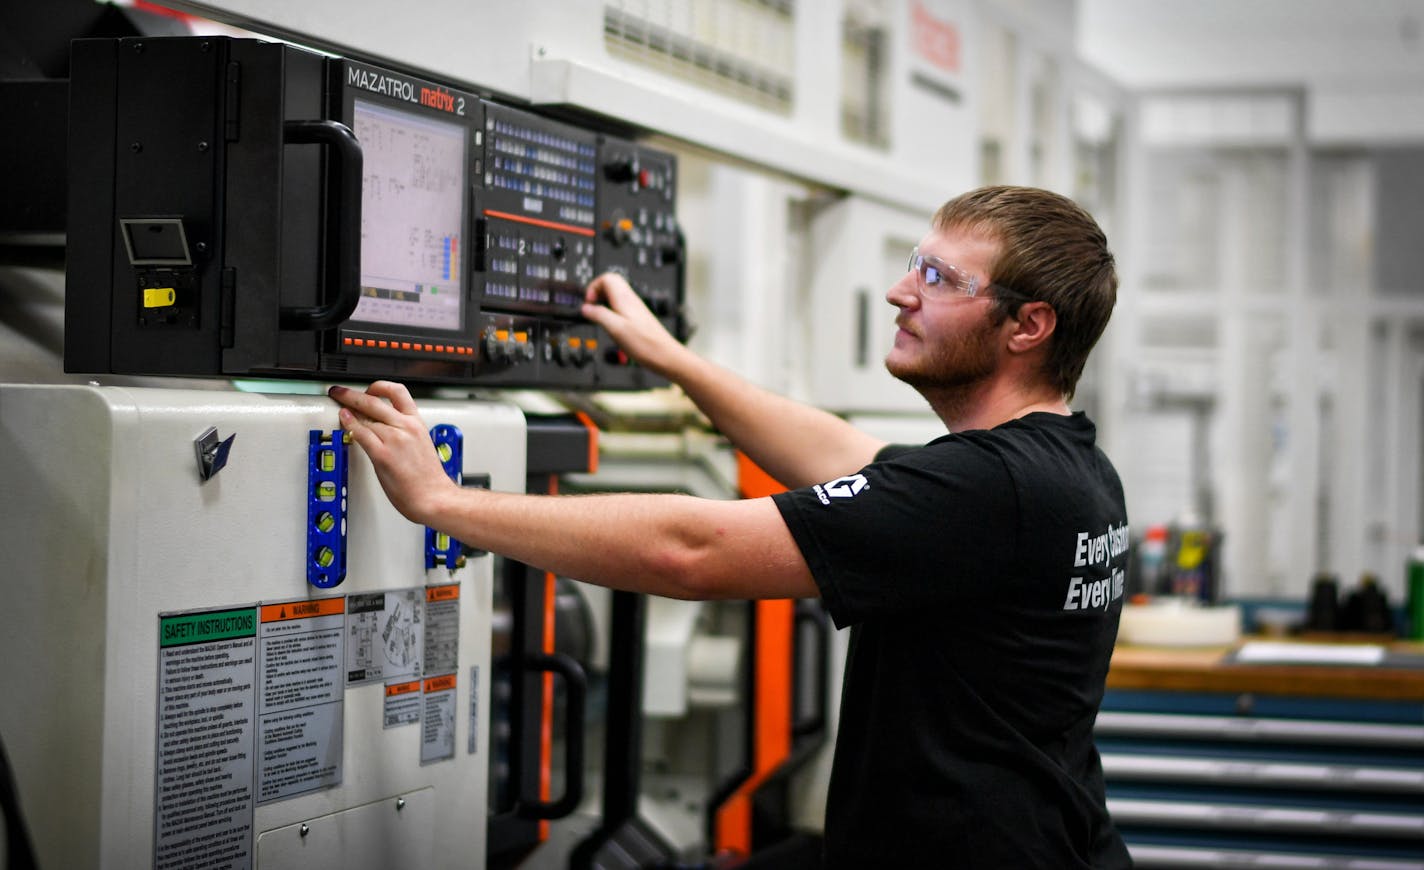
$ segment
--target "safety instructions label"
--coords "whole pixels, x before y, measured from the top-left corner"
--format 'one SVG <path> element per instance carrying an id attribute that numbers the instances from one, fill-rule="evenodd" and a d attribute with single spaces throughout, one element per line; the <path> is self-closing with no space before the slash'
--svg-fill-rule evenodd
<path id="1" fill-rule="evenodd" d="M 348 685 L 377 681 L 391 681 L 403 678 L 419 678 L 422 674 L 422 657 L 424 649 L 424 612 L 425 596 L 423 587 L 347 596 L 345 657 L 346 667 L 346 681 Z"/>
<path id="2" fill-rule="evenodd" d="M 344 703 L 343 656 L 345 598 L 332 598 L 265 604 L 260 608 L 259 647 L 259 672 L 261 679 L 259 731 L 258 803 L 262 803 L 341 784 L 342 778 Z"/>
<path id="3" fill-rule="evenodd" d="M 455 753 L 457 705 L 456 700 L 456 673 L 425 678 L 423 682 L 423 728 L 421 746 L 421 763 L 426 764 L 453 758 Z"/>
<path id="4" fill-rule="evenodd" d="M 426 621 L 424 635 L 424 672 L 432 674 L 448 673 L 457 670 L 458 659 L 460 584 L 443 584 L 425 587 Z"/>
<path id="5" fill-rule="evenodd" d="M 243 870 L 253 865 L 254 762 L 253 751 L 257 676 L 256 665 L 257 607 L 240 608 L 159 616 L 158 703 L 155 802 L 155 869 L 206 866 Z"/>

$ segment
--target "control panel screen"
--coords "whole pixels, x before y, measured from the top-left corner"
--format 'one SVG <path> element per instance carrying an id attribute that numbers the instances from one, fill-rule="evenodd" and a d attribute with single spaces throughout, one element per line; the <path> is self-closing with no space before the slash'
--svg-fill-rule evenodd
<path id="1" fill-rule="evenodd" d="M 351 319 L 395 326 L 457 330 L 462 326 L 461 234 L 464 227 L 466 127 L 359 99 L 354 102 L 353 131 L 363 150 L 363 161 L 360 300 Z"/>

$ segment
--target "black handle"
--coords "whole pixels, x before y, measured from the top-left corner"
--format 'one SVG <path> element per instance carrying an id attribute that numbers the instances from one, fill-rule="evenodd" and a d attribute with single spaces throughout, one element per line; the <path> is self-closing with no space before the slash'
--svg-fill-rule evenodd
<path id="1" fill-rule="evenodd" d="M 558 800 L 551 802 L 527 800 L 521 795 L 514 809 L 514 814 L 524 819 L 559 819 L 571 814 L 582 800 L 583 776 L 584 715 L 587 680 L 582 667 L 570 656 L 560 653 L 547 654 L 531 653 L 520 658 L 522 669 L 526 671 L 555 672 L 563 678 L 567 700 L 565 719 L 566 770 L 564 795 Z"/>
<path id="2" fill-rule="evenodd" d="M 327 304 L 313 307 L 289 306 L 280 308 L 280 329 L 313 331 L 331 328 L 347 320 L 355 310 L 360 298 L 359 284 L 363 158 L 361 147 L 351 129 L 337 122 L 307 120 L 284 122 L 284 141 L 291 144 L 326 144 L 338 157 L 338 200 L 333 211 L 338 229 L 333 238 L 328 234 L 328 244 L 336 245 L 337 286 L 337 297 Z"/>
<path id="3" fill-rule="evenodd" d="M 797 602 L 793 624 L 810 624 L 816 633 L 818 648 L 815 652 L 816 690 L 816 709 L 804 720 L 792 722 L 792 737 L 801 737 L 825 732 L 829 714 L 829 665 L 832 628 L 821 601 L 802 600 Z"/>

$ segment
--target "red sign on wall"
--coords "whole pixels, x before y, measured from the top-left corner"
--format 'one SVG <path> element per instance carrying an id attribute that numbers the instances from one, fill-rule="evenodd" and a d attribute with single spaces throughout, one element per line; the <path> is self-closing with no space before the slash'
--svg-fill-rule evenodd
<path id="1" fill-rule="evenodd" d="M 937 17 L 928 10 L 920 0 L 914 0 L 911 4 L 911 45 L 916 54 L 933 66 L 944 71 L 957 74 L 961 69 L 961 39 L 959 30 L 954 22 Z"/>

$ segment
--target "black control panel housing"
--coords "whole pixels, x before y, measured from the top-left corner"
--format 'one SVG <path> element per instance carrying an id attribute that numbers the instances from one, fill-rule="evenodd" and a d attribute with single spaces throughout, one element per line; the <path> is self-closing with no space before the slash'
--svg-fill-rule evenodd
<path id="1" fill-rule="evenodd" d="M 585 286 L 607 269 L 622 273 L 670 331 L 684 339 L 684 242 L 676 218 L 677 167 L 673 154 L 407 73 L 258 40 L 217 36 L 76 40 L 71 57 L 65 369 L 82 373 L 403 381 L 568 390 L 648 388 L 665 382 L 633 363 L 607 334 L 580 314 Z"/>

